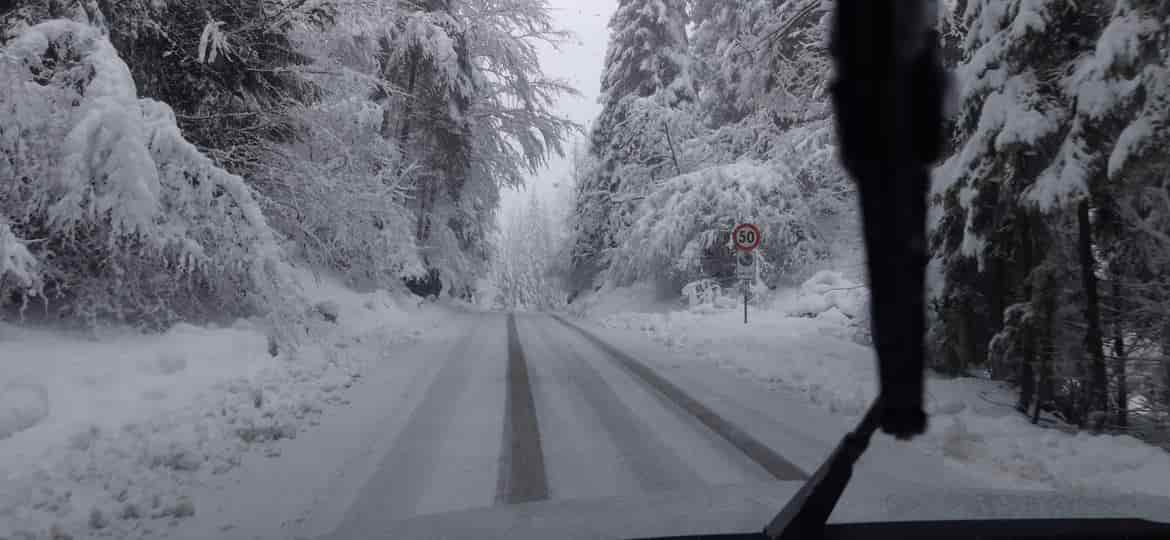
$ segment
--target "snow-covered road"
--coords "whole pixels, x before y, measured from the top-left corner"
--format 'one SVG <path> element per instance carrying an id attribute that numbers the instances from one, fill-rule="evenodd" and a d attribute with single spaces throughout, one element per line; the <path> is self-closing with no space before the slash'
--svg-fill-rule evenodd
<path id="1" fill-rule="evenodd" d="M 733 444 L 734 434 L 716 419 L 705 424 L 676 400 L 679 394 L 667 393 L 630 370 L 626 364 L 578 332 L 549 316 L 485 314 L 473 318 L 462 338 L 452 340 L 446 355 L 432 358 L 412 384 L 417 393 L 412 402 L 386 409 L 410 409 L 396 436 L 330 537 L 359 539 L 389 532 L 403 518 L 512 503 L 608 497 L 703 489 L 708 486 L 804 478 L 802 470 L 773 453 L 760 463 Z"/>
<path id="2" fill-rule="evenodd" d="M 200 513 L 168 536 L 187 538 L 386 538 L 421 517 L 520 503 L 549 504 L 596 501 L 616 497 L 644 501 L 684 494 L 710 493 L 719 486 L 754 486 L 769 497 L 783 497 L 823 459 L 848 427 L 848 423 L 787 393 L 772 391 L 707 363 L 675 360 L 666 349 L 641 337 L 545 315 L 453 312 L 438 331 L 410 349 L 397 351 L 395 363 L 371 370 L 347 394 L 348 405 L 324 416 L 319 427 L 283 444 L 281 457 L 254 461 L 222 486 L 207 486 L 195 497 Z M 979 484 L 950 472 L 939 459 L 877 441 L 857 474 L 861 482 L 891 490 L 898 486 L 940 487 Z M 763 524 L 777 506 L 757 502 L 742 508 Z"/>
<path id="3" fill-rule="evenodd" d="M 535 314 L 476 313 L 455 310 L 428 336 L 409 348 L 396 351 L 395 362 L 371 369 L 347 394 L 348 404 L 323 416 L 319 427 L 283 444 L 280 457 L 254 460 L 222 484 L 205 486 L 194 496 L 199 513 L 166 534 L 171 538 L 281 539 L 432 538 L 442 529 L 450 537 L 526 537 L 543 526 L 576 530 L 583 539 L 755 529 L 765 524 L 850 427 L 851 420 L 809 403 L 801 395 L 760 385 L 711 362 L 676 354 L 643 336 L 578 320 Z M 833 519 L 851 521 L 904 517 L 957 517 L 953 506 L 934 508 L 929 504 L 949 494 L 991 486 L 928 454 L 879 434 L 863 458 Z M 1087 501 L 1085 513 L 1126 516 L 1141 505 L 1099 507 L 1100 501 Z M 1044 501 L 1015 505 L 1046 515 Z M 1056 516 L 1080 508 L 1062 500 Z M 1007 509 L 971 511 L 999 516 Z"/>

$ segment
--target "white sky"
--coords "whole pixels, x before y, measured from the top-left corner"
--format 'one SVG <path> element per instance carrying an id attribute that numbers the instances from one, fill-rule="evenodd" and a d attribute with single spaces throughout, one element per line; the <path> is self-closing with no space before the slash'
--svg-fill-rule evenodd
<path id="1" fill-rule="evenodd" d="M 572 32 L 574 36 L 557 50 L 543 44 L 540 49 L 542 66 L 548 76 L 567 80 L 582 93 L 580 97 L 566 96 L 561 98 L 557 108 L 559 113 L 585 126 L 596 117 L 601 107 L 597 102 L 608 37 L 608 22 L 617 5 L 617 0 L 548 0 L 551 12 L 559 27 Z M 569 159 L 554 158 L 544 170 L 529 179 L 528 186 L 522 191 L 507 190 L 502 194 L 501 219 L 506 219 L 514 207 L 528 200 L 528 190 L 535 191 L 542 200 L 554 201 L 557 191 L 568 189 Z"/>

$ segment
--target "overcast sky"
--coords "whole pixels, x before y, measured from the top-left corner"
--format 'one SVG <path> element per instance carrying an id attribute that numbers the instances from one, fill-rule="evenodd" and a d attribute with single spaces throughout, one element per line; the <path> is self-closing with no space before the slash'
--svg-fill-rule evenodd
<path id="1" fill-rule="evenodd" d="M 600 106 L 597 101 L 608 36 L 607 24 L 617 4 L 617 0 L 548 0 L 552 14 L 560 27 L 573 33 L 573 38 L 560 46 L 560 51 L 548 46 L 541 45 L 541 62 L 547 75 L 567 80 L 582 93 L 579 97 L 566 96 L 561 99 L 557 109 L 559 113 L 585 126 L 598 115 Z M 525 191 L 504 190 L 501 215 L 505 219 L 514 206 L 528 200 L 527 190 L 534 190 L 542 199 L 551 200 L 557 189 L 567 189 L 568 159 L 554 158 L 547 168 L 531 178 Z"/>

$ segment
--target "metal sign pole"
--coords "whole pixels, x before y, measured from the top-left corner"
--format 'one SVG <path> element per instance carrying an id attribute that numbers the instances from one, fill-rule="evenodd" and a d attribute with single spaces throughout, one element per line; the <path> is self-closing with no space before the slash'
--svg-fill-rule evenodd
<path id="1" fill-rule="evenodd" d="M 743 280 L 744 304 L 744 325 L 748 324 L 748 282 Z"/>
<path id="2" fill-rule="evenodd" d="M 748 305 L 750 292 L 749 287 L 756 276 L 753 251 L 761 244 L 762 237 L 759 227 L 754 224 L 747 223 L 738 225 L 733 229 L 732 236 L 735 248 L 738 253 L 736 260 L 736 275 L 740 279 L 743 292 L 744 325 L 748 324 Z"/>

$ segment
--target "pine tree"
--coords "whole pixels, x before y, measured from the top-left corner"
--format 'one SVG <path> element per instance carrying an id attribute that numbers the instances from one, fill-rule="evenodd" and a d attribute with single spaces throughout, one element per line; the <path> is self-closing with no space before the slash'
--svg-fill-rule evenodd
<path id="1" fill-rule="evenodd" d="M 743 93 L 774 125 L 782 130 L 810 122 L 827 119 L 829 114 L 826 92 L 831 64 L 826 46 L 830 18 L 830 5 L 819 0 L 783 0 L 770 2 L 770 7 L 754 20 L 752 32 L 755 36 L 753 55 L 754 59 L 744 71 L 753 75 L 745 80 Z"/>
<path id="2" fill-rule="evenodd" d="M 310 60 L 295 50 L 288 36 L 294 27 L 302 25 L 320 28 L 331 20 L 333 13 L 330 3 L 276 0 L 209 0 L 201 2 L 156 2 L 149 0 L 20 0 L 13 11 L 0 15 L 0 35 L 9 35 L 28 25 L 52 18 L 73 18 L 105 29 L 119 54 L 129 66 L 141 95 L 170 104 L 185 136 L 227 168 L 241 174 L 253 172 L 260 162 L 259 150 L 264 142 L 290 140 L 300 130 L 289 112 L 295 106 L 315 99 L 318 90 L 298 71 Z"/>
<path id="3" fill-rule="evenodd" d="M 1032 268 L 1005 268 L 1001 262 L 1013 260 L 1021 236 L 1017 233 L 1033 212 L 1021 199 L 1058 150 L 1060 132 L 1068 121 L 1070 104 L 1058 86 L 1047 74 L 1058 71 L 1091 44 L 1092 28 L 1077 27 L 1085 18 L 1062 2 L 1024 3 L 1000 0 L 969 1 L 961 18 L 966 31 L 964 63 L 959 69 L 964 85 L 963 104 L 956 122 L 957 139 L 964 141 L 957 153 L 940 168 L 936 190 L 944 211 L 935 233 L 935 254 L 943 259 L 948 279 L 943 298 L 946 331 L 943 348 L 950 370 L 962 370 L 966 365 L 983 364 L 989 339 L 1003 326 L 1003 312 L 1015 299 L 1007 286 L 1010 276 L 1026 277 Z M 1046 248 L 1042 245 L 1035 248 L 1033 261 L 1043 261 Z M 1033 238 L 1043 237 L 1043 231 L 1034 226 L 1028 229 Z"/>
<path id="4" fill-rule="evenodd" d="M 24 289 L 43 289 L 40 305 L 75 322 L 94 324 L 111 319 L 157 329 L 183 318 L 191 320 L 268 311 L 284 304 L 282 253 L 252 192 L 240 177 L 220 169 L 181 135 L 171 108 L 153 99 L 140 99 L 128 68 L 104 34 L 92 26 L 67 20 L 53 20 L 30 27 L 0 50 L 0 239 L 4 252 L 1 269 L 15 277 Z M 21 239 L 38 238 L 36 245 L 26 245 Z"/>
<path id="5" fill-rule="evenodd" d="M 695 0 L 692 5 L 692 21 L 695 27 L 691 42 L 693 55 L 696 60 L 695 68 L 704 84 L 700 87 L 699 100 L 705 122 L 708 127 L 715 128 L 742 121 L 751 111 L 748 101 L 742 94 L 742 83 L 749 77 L 756 39 L 752 32 L 754 20 L 759 18 L 762 2 L 758 0 L 743 2 L 728 2 L 717 0 Z"/>
<path id="6" fill-rule="evenodd" d="M 273 208 L 287 216 L 285 228 L 313 252 L 367 280 L 406 279 L 409 286 L 426 295 L 443 290 L 466 297 L 487 270 L 500 188 L 520 185 L 553 155 L 562 152 L 562 140 L 577 126 L 551 111 L 557 97 L 574 90 L 542 73 L 536 47 L 537 41 L 557 42 L 565 35 L 555 28 L 544 0 L 446 0 L 420 3 L 404 1 L 348 5 L 338 13 L 339 22 L 326 39 L 300 38 L 301 47 L 318 62 L 314 82 L 325 89 L 324 103 L 307 108 L 314 127 L 304 142 L 280 149 L 282 165 L 269 173 L 266 191 L 285 200 L 289 182 L 284 167 L 296 168 L 297 191 L 319 193 L 318 184 L 336 184 L 332 192 L 349 194 L 344 204 L 320 204 L 313 195 L 292 197 L 292 201 L 317 217 L 319 231 L 302 231 L 296 222 L 300 213 L 283 204 Z M 316 180 L 314 170 L 335 178 L 339 170 L 356 177 L 351 180 Z M 361 220 L 328 218 L 340 209 L 343 214 L 360 209 Z M 346 140 L 345 159 L 327 149 Z M 309 152 L 293 150 L 300 145 L 315 148 Z M 411 223 L 403 233 L 403 212 Z"/>
<path id="7" fill-rule="evenodd" d="M 653 183 L 683 172 L 678 158 L 677 143 L 680 135 L 676 115 L 688 110 L 695 102 L 696 94 L 691 62 L 688 52 L 685 4 L 680 0 L 622 0 L 610 21 L 611 35 L 601 84 L 603 109 L 592 129 L 590 151 L 597 161 L 596 173 L 578 186 L 576 240 L 572 256 L 579 287 L 586 287 L 606 264 L 603 253 L 615 246 L 630 223 L 634 208 Z"/>
<path id="8" fill-rule="evenodd" d="M 1119 296 L 1131 286 L 1148 287 L 1154 258 L 1140 246 L 1142 220 L 1132 206 L 1146 182 L 1159 183 L 1167 163 L 1149 151 L 1166 140 L 1167 85 L 1165 49 L 1167 38 L 1166 6 L 1137 0 L 1081 5 L 1055 1 L 971 0 L 962 5 L 964 102 L 956 124 L 956 152 L 939 171 L 935 200 L 941 209 L 934 236 L 934 250 L 946 270 L 946 288 L 940 301 L 944 366 L 957 371 L 971 364 L 984 364 L 996 378 L 1014 380 L 1022 386 L 1020 408 L 1052 408 L 1074 423 L 1101 425 L 1110 409 L 1123 418 L 1127 391 L 1124 360 L 1114 363 L 1111 378 L 1104 348 L 1107 326 L 1112 325 L 1115 353 L 1124 358 L 1126 328 L 1143 328 L 1145 335 L 1155 335 L 1159 318 L 1119 317 L 1130 299 Z M 1156 217 L 1150 239 L 1166 224 Z M 1100 275 L 1115 282 L 1101 286 Z M 1114 399 L 1107 398 L 1111 379 Z"/>

